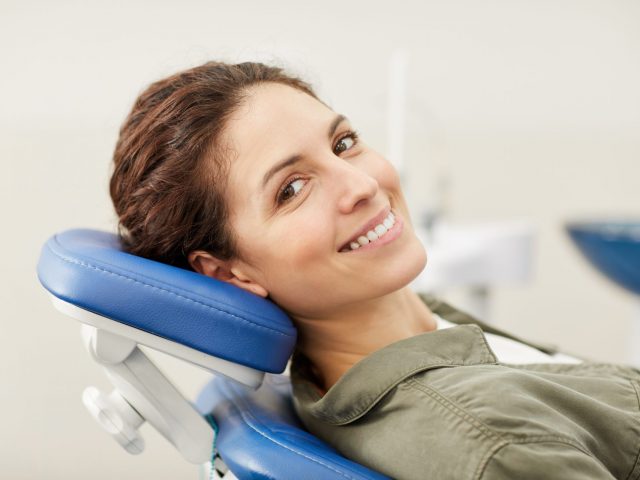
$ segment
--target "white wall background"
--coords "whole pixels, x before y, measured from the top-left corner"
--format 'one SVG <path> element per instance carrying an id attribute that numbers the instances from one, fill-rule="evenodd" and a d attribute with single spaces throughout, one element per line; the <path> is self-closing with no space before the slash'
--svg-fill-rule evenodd
<path id="1" fill-rule="evenodd" d="M 411 58 L 409 135 L 406 154 L 417 203 L 429 199 L 439 171 L 451 177 L 445 207 L 450 219 L 462 221 L 529 219 L 539 228 L 534 277 L 529 285 L 497 289 L 493 298 L 493 321 L 527 337 L 561 344 L 569 351 L 607 361 L 624 362 L 632 312 L 630 297 L 595 274 L 572 248 L 561 228 L 565 220 L 578 217 L 640 217 L 640 3 L 633 0 L 460 0 L 389 2 L 208 1 L 38 2 L 0 0 L 0 206 L 2 218 L 0 369 L 0 477 L 15 479 L 197 478 L 197 468 L 187 464 L 154 432 L 144 427 L 149 451 L 135 458 L 126 454 L 96 427 L 80 403 L 81 390 L 88 384 L 109 388 L 101 371 L 91 363 L 80 342 L 78 324 L 53 311 L 34 274 L 40 246 L 55 231 L 78 226 L 112 229 L 116 226 L 107 191 L 110 157 L 119 124 L 144 85 L 176 70 L 212 59 L 260 59 L 281 62 L 312 81 L 330 104 L 351 117 L 370 145 L 386 151 L 385 108 L 388 58 L 395 48 L 407 48 Z M 207 378 L 201 371 L 155 356 L 191 396 Z"/>

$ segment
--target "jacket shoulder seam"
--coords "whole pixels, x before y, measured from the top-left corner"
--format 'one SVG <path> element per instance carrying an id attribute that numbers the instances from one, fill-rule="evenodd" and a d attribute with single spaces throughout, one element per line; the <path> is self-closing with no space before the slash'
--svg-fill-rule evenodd
<path id="1" fill-rule="evenodd" d="M 470 424 L 487 438 L 499 439 L 505 437 L 502 433 L 494 430 L 489 427 L 480 420 L 437 391 L 419 382 L 414 378 L 410 378 L 405 381 L 406 385 L 427 395 L 442 406 Z"/>
<path id="2" fill-rule="evenodd" d="M 465 409 L 461 407 L 434 389 L 421 383 L 414 378 L 410 378 L 405 382 L 412 387 L 427 395 L 460 418 L 467 421 L 487 437 L 504 442 L 499 442 L 499 445 L 511 443 L 515 444 L 534 443 L 549 441 L 565 443 L 587 453 L 589 452 L 582 444 L 567 436 L 551 434 L 534 435 L 526 434 L 512 434 L 493 429 Z"/>
<path id="3" fill-rule="evenodd" d="M 562 444 L 574 448 L 587 455 L 593 457 L 593 454 L 583 445 L 577 441 L 567 436 L 553 434 L 531 435 L 520 435 L 501 432 L 493 429 L 454 402 L 432 388 L 419 382 L 415 378 L 410 378 L 405 383 L 412 388 L 428 396 L 436 402 L 469 424 L 485 437 L 494 441 L 488 449 L 480 461 L 473 478 L 476 480 L 480 480 L 487 466 L 493 457 L 503 448 L 510 445 L 517 445 L 541 443 L 553 443 Z"/>

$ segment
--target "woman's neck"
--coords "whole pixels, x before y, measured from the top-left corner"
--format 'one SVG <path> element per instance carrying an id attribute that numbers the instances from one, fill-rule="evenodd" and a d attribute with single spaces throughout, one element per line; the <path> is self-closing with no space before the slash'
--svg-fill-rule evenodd
<path id="1" fill-rule="evenodd" d="M 348 370 L 359 361 L 372 353 L 393 343 L 426 332 L 435 330 L 437 325 L 432 313 L 415 292 L 407 287 L 387 295 L 368 301 L 360 306 L 354 311 L 337 314 L 328 318 L 312 319 L 295 318 L 295 323 L 298 330 L 298 350 L 310 360 L 325 392 Z"/>

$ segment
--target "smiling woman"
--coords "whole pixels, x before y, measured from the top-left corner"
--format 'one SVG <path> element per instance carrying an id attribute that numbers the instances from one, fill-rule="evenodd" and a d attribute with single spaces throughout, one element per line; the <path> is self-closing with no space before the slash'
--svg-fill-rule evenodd
<path id="1" fill-rule="evenodd" d="M 154 83 L 139 97 L 122 128 L 114 156 L 111 192 L 125 245 L 133 253 L 194 270 L 274 301 L 289 314 L 299 333 L 291 370 L 295 409 L 307 428 L 339 449 L 345 455 L 394 478 L 483 479 L 639 478 L 640 438 L 640 372 L 626 367 L 585 362 L 492 328 L 439 301 L 413 292 L 408 285 L 426 267 L 427 255 L 414 231 L 397 173 L 386 159 L 369 147 L 346 118 L 319 100 L 307 84 L 277 68 L 255 63 L 230 64 L 211 62 Z"/>
<path id="2" fill-rule="evenodd" d="M 399 290 L 408 284 L 423 269 L 426 258 L 424 249 L 408 223 L 400 219 L 409 217 L 396 173 L 389 162 L 355 137 L 349 121 L 308 94 L 284 85 L 271 83 L 255 86 L 247 91 L 245 101 L 229 118 L 220 140 L 232 154 L 226 188 L 226 200 L 230 207 L 229 226 L 236 236 L 239 258 L 221 260 L 213 253 L 200 249 L 190 252 L 189 259 L 193 269 L 220 278 L 273 300 L 301 323 L 313 320 L 323 327 L 338 317 L 345 328 L 344 308 L 358 310 L 352 321 L 361 328 L 363 324 L 357 317 L 367 310 L 361 303 Z M 393 233 L 374 242 L 375 231 L 362 241 L 371 243 L 352 255 L 344 255 L 343 247 L 380 225 L 392 210 L 398 219 Z"/>

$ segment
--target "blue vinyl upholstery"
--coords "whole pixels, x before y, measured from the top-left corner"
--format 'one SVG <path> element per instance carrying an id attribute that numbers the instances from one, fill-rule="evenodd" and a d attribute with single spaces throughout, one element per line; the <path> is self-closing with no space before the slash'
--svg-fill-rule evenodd
<path id="1" fill-rule="evenodd" d="M 291 390 L 288 377 L 281 375 L 267 375 L 261 387 L 255 391 L 221 377 L 216 377 L 202 390 L 197 402 L 198 409 L 204 413 L 212 412 L 219 427 L 217 446 L 218 452 L 234 474 L 241 480 L 302 480 L 383 480 L 387 477 L 344 458 L 330 446 L 303 430 L 293 411 L 291 400 Z"/>
<path id="2" fill-rule="evenodd" d="M 95 313 L 220 358 L 268 372 L 278 373 L 283 371 L 295 345 L 296 331 L 287 315 L 273 303 L 234 286 L 193 272 L 128 254 L 122 250 L 116 235 L 95 230 L 69 230 L 51 237 L 43 247 L 38 265 L 38 276 L 44 287 L 58 298 Z"/>

